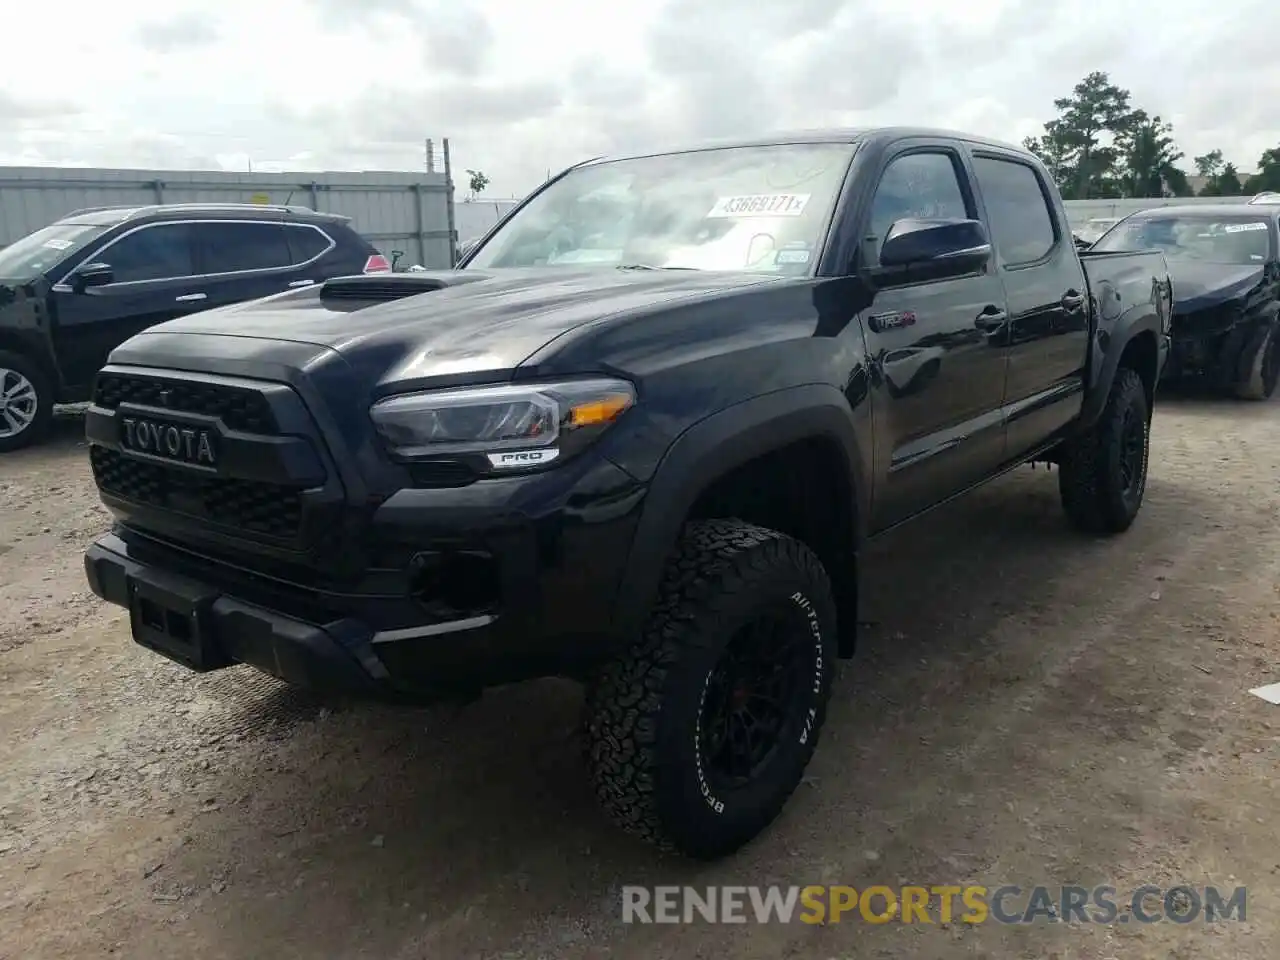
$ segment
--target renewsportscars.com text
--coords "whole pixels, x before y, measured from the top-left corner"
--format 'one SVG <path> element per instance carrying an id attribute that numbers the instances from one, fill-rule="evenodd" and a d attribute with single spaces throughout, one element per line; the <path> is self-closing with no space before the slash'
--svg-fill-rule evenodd
<path id="1" fill-rule="evenodd" d="M 964 923 L 1032 924 L 1040 921 L 1090 924 L 1245 921 L 1248 891 L 1243 887 L 1231 888 L 1142 885 L 1125 894 L 1110 886 L 1015 886 L 940 885 L 892 887 L 877 885 L 862 888 L 840 885 L 804 886 L 726 886 L 701 888 L 674 886 L 624 886 L 622 890 L 622 918 L 624 923 L 792 923 L 825 924 L 849 921 L 879 924 L 894 922 L 907 924 Z"/>

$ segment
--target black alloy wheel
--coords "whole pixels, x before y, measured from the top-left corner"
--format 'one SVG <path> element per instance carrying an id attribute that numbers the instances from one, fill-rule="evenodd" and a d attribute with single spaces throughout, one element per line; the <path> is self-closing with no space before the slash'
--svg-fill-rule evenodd
<path id="1" fill-rule="evenodd" d="M 699 718 L 704 768 L 717 790 L 726 793 L 749 785 L 769 764 L 783 738 L 800 729 L 809 704 L 802 685 L 815 674 L 813 640 L 802 611 L 794 605 L 768 610 L 732 637 L 708 677 Z"/>

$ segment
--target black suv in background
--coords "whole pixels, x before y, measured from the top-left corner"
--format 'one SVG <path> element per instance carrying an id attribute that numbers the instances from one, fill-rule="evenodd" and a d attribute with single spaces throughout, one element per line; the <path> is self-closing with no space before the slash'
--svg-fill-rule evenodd
<path id="1" fill-rule="evenodd" d="M 0 250 L 0 453 L 18 449 L 37 441 L 48 424 L 53 404 L 88 400 L 92 380 L 112 349 L 145 328 L 198 311 L 267 296 L 344 275 L 390 272 L 390 263 L 349 225 L 349 218 L 298 207 L 224 203 L 95 208 L 76 211 Z"/>

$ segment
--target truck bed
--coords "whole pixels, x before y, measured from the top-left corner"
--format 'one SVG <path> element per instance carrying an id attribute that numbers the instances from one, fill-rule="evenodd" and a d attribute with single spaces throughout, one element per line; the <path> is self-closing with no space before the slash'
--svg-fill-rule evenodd
<path id="1" fill-rule="evenodd" d="M 1146 312 L 1155 306 L 1165 325 L 1161 333 L 1168 340 L 1173 297 L 1167 262 L 1163 254 L 1158 252 L 1084 252 L 1079 254 L 1096 318 L 1096 328 L 1089 354 L 1087 382 L 1092 385 L 1100 373 L 1107 354 L 1107 345 L 1114 331 L 1129 322 L 1128 314 Z"/>
<path id="2" fill-rule="evenodd" d="M 1099 312 L 1100 324 L 1109 321 L 1113 323 L 1125 312 L 1139 305 L 1151 304 L 1161 292 L 1153 287 L 1152 275 L 1164 278 L 1163 296 L 1171 296 L 1171 288 L 1167 264 L 1163 254 L 1156 252 L 1102 252 L 1096 253 L 1085 251 L 1079 255 L 1090 293 Z"/>

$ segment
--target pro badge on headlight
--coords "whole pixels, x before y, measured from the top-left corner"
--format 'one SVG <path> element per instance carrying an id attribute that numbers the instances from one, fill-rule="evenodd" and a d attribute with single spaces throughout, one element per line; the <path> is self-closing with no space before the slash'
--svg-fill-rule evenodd
<path id="1" fill-rule="evenodd" d="M 527 467 L 544 464 L 553 460 L 558 456 L 559 450 L 555 448 L 546 449 L 492 453 L 487 455 L 490 465 L 495 469 L 509 469 Z"/>

